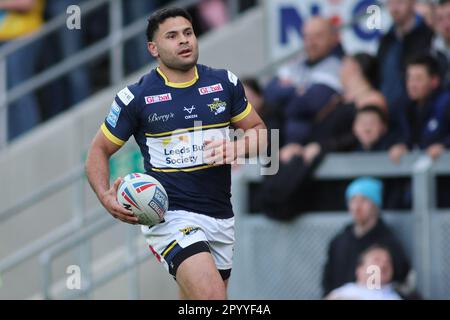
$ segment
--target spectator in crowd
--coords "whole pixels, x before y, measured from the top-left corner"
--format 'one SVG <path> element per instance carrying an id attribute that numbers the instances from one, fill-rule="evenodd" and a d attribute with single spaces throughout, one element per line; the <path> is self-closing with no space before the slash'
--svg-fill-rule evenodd
<path id="1" fill-rule="evenodd" d="M 46 116 L 51 117 L 59 113 L 65 109 L 79 102 L 89 96 L 91 92 L 90 77 L 88 68 L 82 65 L 69 73 L 63 80 L 58 79 L 54 85 L 51 96 L 52 100 L 44 105 Z M 80 29 L 68 29 L 65 24 L 55 34 L 56 42 L 46 48 L 46 55 L 56 54 L 59 60 L 68 58 L 78 53 L 85 45 L 83 24 Z M 46 5 L 46 16 L 50 20 L 60 15 L 66 15 L 67 8 L 72 5 L 81 6 L 86 0 L 47 0 Z M 61 95 L 56 99 L 55 95 Z"/>
<path id="2" fill-rule="evenodd" d="M 280 109 L 275 108 L 265 102 L 261 86 L 256 78 L 248 77 L 241 80 L 247 97 L 250 102 L 255 110 L 260 116 L 263 120 L 269 130 L 273 129 L 277 129 L 282 131 L 283 127 L 283 115 L 280 111 Z M 283 137 L 283 133 L 280 131 L 280 144 L 282 144 Z M 270 133 L 269 138 L 270 140 Z"/>
<path id="3" fill-rule="evenodd" d="M 408 96 L 412 102 L 402 108 L 396 108 L 397 112 L 393 114 L 400 130 L 396 138 L 397 142 L 390 150 L 390 156 L 393 161 L 398 163 L 402 155 L 408 152 L 409 149 L 417 149 L 426 150 L 426 153 L 434 160 L 440 156 L 446 148 L 450 148 L 450 93 L 440 88 L 439 62 L 430 55 L 421 55 L 410 60 L 407 67 L 407 84 Z"/>
<path id="4" fill-rule="evenodd" d="M 281 67 L 277 76 L 270 81 L 264 91 L 264 96 L 267 103 L 277 108 L 284 109 L 285 118 L 293 120 L 286 124 L 286 137 L 289 142 L 305 143 L 309 133 L 311 120 L 330 100 L 335 94 L 341 92 L 341 85 L 339 79 L 339 73 L 343 51 L 339 41 L 338 33 L 329 20 L 322 17 L 313 17 L 306 22 L 303 27 L 304 53 L 294 60 Z"/>
<path id="5" fill-rule="evenodd" d="M 393 25 L 387 33 L 381 38 L 378 50 L 378 56 L 380 71 L 380 89 L 386 98 L 389 107 L 399 103 L 403 103 L 407 98 L 404 75 L 406 62 L 415 54 L 429 52 L 433 35 L 433 31 L 427 26 L 422 17 L 416 14 L 414 8 L 416 0 L 387 0 L 388 9 L 393 20 Z"/>
<path id="6" fill-rule="evenodd" d="M 436 22 L 435 24 L 436 34 L 433 40 L 432 47 L 434 52 L 438 52 L 442 55 L 442 59 L 445 62 L 440 61 L 442 72 L 441 71 L 442 80 L 442 84 L 446 89 L 450 89 L 450 75 L 448 71 L 448 67 L 450 63 L 450 0 L 440 0 L 436 8 Z"/>
<path id="7" fill-rule="evenodd" d="M 195 28 L 195 33 L 200 36 L 202 34 L 212 29 L 225 25 L 230 20 L 227 6 L 224 0 L 202 0 L 194 7 L 189 9 L 189 11 L 192 15 L 194 20 L 197 21 Z"/>
<path id="8" fill-rule="evenodd" d="M 356 117 L 353 124 L 353 132 L 356 142 L 353 151 L 362 151 L 366 152 L 375 151 L 387 151 L 391 144 L 387 130 L 387 117 L 385 112 L 380 107 L 372 105 L 368 105 L 361 108 L 356 111 Z"/>
<path id="9" fill-rule="evenodd" d="M 144 35 L 140 34 L 132 38 L 127 42 L 124 48 L 125 52 L 125 65 L 127 74 L 135 71 L 142 67 L 147 63 L 154 61 L 151 55 L 149 55 L 147 48 L 147 40 Z M 141 18 L 150 16 L 151 13 L 160 7 L 169 3 L 169 0 L 128 0 L 123 2 L 123 13 L 124 25 L 126 26 Z"/>
<path id="10" fill-rule="evenodd" d="M 16 1 L 0 1 L 0 45 L 16 40 L 31 34 L 39 29 L 44 24 L 43 20 L 44 0 L 18 0 Z M 8 141 L 13 139 L 37 125 L 41 118 L 41 114 L 36 96 L 32 92 L 21 97 L 9 106 L 8 115 Z M 30 44 L 23 47 L 8 56 L 7 61 L 7 87 L 10 89 L 22 83 L 30 78 L 36 71 L 41 45 L 41 41 L 35 41 Z"/>
<path id="11" fill-rule="evenodd" d="M 319 184 L 311 179 L 312 175 L 322 159 L 329 152 L 350 151 L 354 149 L 357 142 L 352 133 L 352 126 L 357 109 L 362 108 L 367 105 L 376 106 L 385 111 L 387 107 L 385 100 L 381 93 L 374 89 L 369 79 L 376 79 L 376 66 L 374 58 L 367 54 L 358 54 L 345 58 L 340 72 L 343 88 L 342 96 L 336 94 L 332 96 L 329 103 L 311 120 L 311 132 L 307 144 L 291 143 L 283 148 L 280 153 L 280 166 L 277 174 L 265 177 L 260 192 L 260 202 L 263 207 L 262 211 L 272 218 L 285 220 L 294 217 L 302 212 L 319 208 L 323 210 L 339 207 L 345 208 L 345 202 L 337 196 L 339 192 L 331 193 L 324 191 L 330 188 L 337 190 L 345 190 L 346 184 L 330 182 L 323 182 Z M 290 152 L 285 153 L 285 148 L 291 148 Z M 306 197 L 309 201 L 303 201 Z"/>
<path id="12" fill-rule="evenodd" d="M 362 252 L 359 256 L 355 273 L 356 277 L 356 281 L 347 283 L 340 287 L 333 290 L 325 298 L 331 300 L 400 300 L 403 298 L 396 292 L 393 280 L 394 268 L 391 255 L 388 248 L 375 244 Z"/>
<path id="13" fill-rule="evenodd" d="M 421 1 L 417 1 L 415 5 L 415 12 L 419 15 L 424 19 L 424 21 L 430 29 L 435 30 L 436 12 L 436 7 L 435 3 L 431 0 L 423 0 Z"/>
<path id="14" fill-rule="evenodd" d="M 376 62 L 369 54 L 363 53 L 357 54 L 344 58 L 340 73 L 340 77 L 343 89 L 341 98 L 337 95 L 324 107 L 310 123 L 311 128 L 307 143 L 303 145 L 299 143 L 292 143 L 288 145 L 280 151 L 280 160 L 288 163 L 294 154 L 302 157 L 306 163 L 310 164 L 322 153 L 353 150 L 355 142 L 351 129 L 357 110 L 369 105 L 379 107 L 382 112 L 386 112 L 387 108 L 386 102 L 383 95 L 374 88 L 374 83 L 377 79 Z M 294 119 L 287 119 L 288 123 L 296 120 Z M 291 148 L 290 152 L 285 152 L 286 148 Z M 286 128 L 286 135 L 291 134 Z"/>
<path id="15" fill-rule="evenodd" d="M 400 283 L 404 281 L 409 271 L 410 267 L 409 262 L 404 252 L 402 247 L 392 231 L 385 223 L 380 214 L 380 209 L 382 205 L 382 190 L 383 186 L 381 181 L 369 177 L 365 177 L 354 180 L 349 186 L 346 191 L 346 198 L 349 210 L 352 216 L 353 222 L 331 240 L 328 250 L 328 255 L 323 274 L 322 283 L 324 294 L 326 295 L 335 289 L 349 282 L 355 281 L 355 272 L 357 265 L 358 256 L 366 249 L 375 244 L 379 244 L 385 246 L 390 252 L 393 262 L 394 269 L 393 280 Z"/>
<path id="16" fill-rule="evenodd" d="M 436 28 L 437 34 L 433 40 L 433 47 L 441 52 L 446 56 L 447 60 L 450 60 L 450 0 L 440 0 L 437 6 L 436 11 Z"/>

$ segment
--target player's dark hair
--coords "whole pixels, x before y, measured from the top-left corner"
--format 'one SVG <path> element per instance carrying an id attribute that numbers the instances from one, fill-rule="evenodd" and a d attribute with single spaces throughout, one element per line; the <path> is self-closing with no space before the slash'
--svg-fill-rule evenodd
<path id="1" fill-rule="evenodd" d="M 182 17 L 186 19 L 192 23 L 192 18 L 190 14 L 185 10 L 181 8 L 175 7 L 165 8 L 158 10 L 151 14 L 151 15 L 148 19 L 148 24 L 146 34 L 148 42 L 153 41 L 154 36 L 159 27 L 159 25 L 169 18 Z"/>
<path id="2" fill-rule="evenodd" d="M 367 113 L 373 113 L 377 114 L 380 119 L 383 123 L 383 124 L 387 125 L 388 121 L 388 117 L 386 113 L 378 106 L 374 105 L 367 105 L 359 109 L 357 109 L 357 116 L 358 114 Z"/>
<path id="3" fill-rule="evenodd" d="M 413 57 L 408 61 L 407 66 L 416 65 L 420 65 L 425 67 L 427 71 L 430 76 L 440 76 L 440 66 L 438 60 L 429 54 L 421 54 L 423 55 L 418 55 Z"/>

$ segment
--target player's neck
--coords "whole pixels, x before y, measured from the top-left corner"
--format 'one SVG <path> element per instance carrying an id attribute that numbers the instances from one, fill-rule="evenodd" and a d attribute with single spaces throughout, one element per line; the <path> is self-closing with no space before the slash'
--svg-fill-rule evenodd
<path id="1" fill-rule="evenodd" d="M 185 83 L 190 82 L 196 80 L 197 77 L 196 66 L 193 67 L 187 71 L 183 71 L 171 69 L 166 67 L 166 66 L 161 64 L 158 68 L 159 68 L 160 73 L 162 73 L 163 77 L 165 77 L 166 82 L 175 83 Z"/>

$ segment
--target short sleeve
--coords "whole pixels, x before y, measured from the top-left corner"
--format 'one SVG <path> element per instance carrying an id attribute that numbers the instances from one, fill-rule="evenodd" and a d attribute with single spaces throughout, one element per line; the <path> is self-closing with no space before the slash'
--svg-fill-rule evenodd
<path id="1" fill-rule="evenodd" d="M 114 99 L 111 106 L 110 111 L 101 127 L 103 134 L 112 142 L 117 145 L 121 146 L 134 134 L 137 121 L 134 115 L 135 113 L 135 103 L 134 94 L 126 87 L 117 94 Z"/>
<path id="2" fill-rule="evenodd" d="M 234 123 L 239 121 L 245 118 L 250 112 L 252 107 L 245 95 L 244 87 L 239 79 L 232 72 L 228 71 L 228 80 L 230 81 L 229 85 L 231 89 L 231 98 L 232 102 L 231 111 L 231 122 Z"/>

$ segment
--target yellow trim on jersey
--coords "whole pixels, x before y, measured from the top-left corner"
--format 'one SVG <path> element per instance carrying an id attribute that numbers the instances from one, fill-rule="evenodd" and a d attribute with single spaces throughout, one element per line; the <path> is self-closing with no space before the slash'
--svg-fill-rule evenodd
<path id="1" fill-rule="evenodd" d="M 172 131 L 154 134 L 146 133 L 145 135 L 148 137 L 160 137 L 165 136 L 192 131 L 200 129 L 206 129 L 211 128 L 224 127 L 228 126 L 231 122 L 224 122 L 226 123 L 221 123 L 208 125 L 193 127 L 181 129 L 179 129 Z"/>
<path id="2" fill-rule="evenodd" d="M 125 141 L 122 140 L 114 136 L 109 130 L 106 126 L 104 122 L 101 127 L 101 130 L 108 140 L 109 140 L 115 144 L 119 146 L 121 146 L 125 144 Z"/>
<path id="3" fill-rule="evenodd" d="M 177 88 L 186 88 L 191 86 L 196 83 L 199 78 L 197 70 L 197 69 L 196 65 L 194 70 L 195 74 L 195 77 L 191 80 L 187 82 L 178 83 L 172 82 L 171 83 L 168 79 L 160 69 L 158 66 L 156 69 L 157 71 L 161 76 L 164 80 L 166 85 L 170 87 Z"/>
<path id="4" fill-rule="evenodd" d="M 162 255 L 164 258 L 170 250 L 177 244 L 177 243 L 176 239 L 170 246 L 170 247 L 165 250 Z"/>
<path id="5" fill-rule="evenodd" d="M 185 172 L 189 172 L 206 169 L 213 167 L 215 166 L 213 165 L 205 165 L 203 166 L 191 168 L 179 169 L 162 169 L 152 168 L 152 171 L 159 172 L 181 172 L 179 171 Z"/>
<path id="6" fill-rule="evenodd" d="M 252 108 L 252 106 L 250 102 L 249 101 L 244 111 L 237 115 L 231 118 L 231 122 L 237 122 L 243 119 L 247 116 L 248 116 Z"/>

